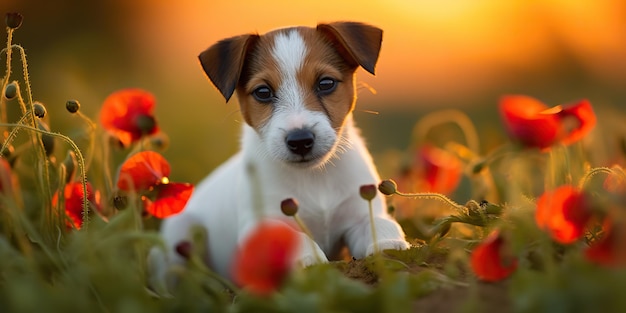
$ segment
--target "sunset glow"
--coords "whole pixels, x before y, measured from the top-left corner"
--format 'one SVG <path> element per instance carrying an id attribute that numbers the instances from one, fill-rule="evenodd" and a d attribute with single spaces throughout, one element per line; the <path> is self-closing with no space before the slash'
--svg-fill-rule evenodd
<path id="1" fill-rule="evenodd" d="M 224 1 L 199 2 L 190 1 L 173 9 L 167 6 L 152 6 L 150 1 L 134 5 L 142 9 L 129 34 L 139 44 L 138 49 L 151 52 L 145 57 L 173 60 L 164 67 L 185 65 L 186 70 L 197 72 L 193 57 L 214 42 L 223 38 L 249 32 L 263 33 L 273 29 L 291 25 L 314 25 L 319 22 L 342 20 L 357 20 L 377 25 L 385 30 L 384 43 L 375 79 L 363 73 L 360 79 L 387 97 L 454 97 L 449 91 L 465 95 L 477 92 L 506 77 L 505 68 L 517 71 L 531 71 L 555 62 L 561 49 L 570 49 L 575 58 L 594 75 L 606 80 L 624 73 L 615 69 L 626 67 L 626 49 L 626 27 L 623 22 L 626 14 L 626 4 L 616 0 L 594 1 L 567 1 L 555 0 L 538 2 L 516 1 L 415 1 L 402 0 L 361 2 L 358 6 L 351 2 L 318 1 L 314 4 L 274 0 L 239 3 Z"/>

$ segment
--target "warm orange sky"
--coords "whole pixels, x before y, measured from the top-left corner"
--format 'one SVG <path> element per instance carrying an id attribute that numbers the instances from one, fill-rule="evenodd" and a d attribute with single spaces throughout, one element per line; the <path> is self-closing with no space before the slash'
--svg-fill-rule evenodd
<path id="1" fill-rule="evenodd" d="M 171 139 L 168 160 L 177 165 L 175 175 L 196 181 L 236 150 L 240 122 L 235 103 L 223 104 L 224 100 L 204 75 L 197 59 L 199 53 L 220 39 L 249 32 L 263 33 L 276 28 L 294 25 L 310 25 L 338 20 L 355 20 L 379 26 L 386 32 L 375 78 L 360 70 L 358 80 L 377 90 L 375 97 L 361 87 L 356 117 L 373 149 L 387 150 L 390 146 L 404 147 L 409 139 L 411 125 L 427 112 L 441 108 L 460 107 L 469 114 L 479 114 L 479 123 L 491 134 L 501 132 L 497 118 L 497 100 L 504 93 L 520 93 L 539 98 L 552 105 L 588 98 L 595 107 L 613 106 L 626 113 L 626 11 L 626 0 L 398 0 L 360 1 L 326 0 L 304 1 L 253 0 L 245 1 L 223 0 L 53 0 L 0 0 L 0 12 L 17 11 L 24 13 L 24 24 L 15 34 L 15 42 L 25 44 L 35 98 L 47 104 L 52 130 L 64 132 L 76 127 L 78 122 L 66 113 L 63 105 L 67 99 L 79 99 L 86 116 L 96 117 L 103 99 L 112 91 L 123 88 L 140 87 L 153 92 L 158 99 L 157 112 L 161 126 Z M 378 111 L 378 115 L 365 112 Z"/>
<path id="2" fill-rule="evenodd" d="M 506 76 L 506 69 L 524 70 L 546 66 L 559 57 L 557 53 L 565 47 L 588 72 L 609 84 L 620 84 L 626 77 L 626 0 L 545 0 L 539 1 L 517 0 L 437 0 L 341 1 L 337 0 L 301 1 L 264 0 L 260 1 L 202 1 L 192 0 L 178 1 L 176 6 L 154 4 L 160 1 L 143 0 L 121 5 L 134 7 L 139 12 L 128 28 L 129 34 L 137 44 L 139 50 L 150 51 L 144 56 L 155 60 L 169 60 L 164 67 L 165 71 L 181 70 L 198 73 L 196 59 L 189 59 L 219 39 L 248 32 L 264 33 L 275 28 L 292 25 L 314 25 L 318 22 L 341 20 L 355 20 L 377 25 L 385 30 L 383 47 L 375 79 L 361 72 L 359 80 L 372 86 L 379 94 L 423 98 L 451 97 L 450 92 L 465 95 L 480 91 Z"/>

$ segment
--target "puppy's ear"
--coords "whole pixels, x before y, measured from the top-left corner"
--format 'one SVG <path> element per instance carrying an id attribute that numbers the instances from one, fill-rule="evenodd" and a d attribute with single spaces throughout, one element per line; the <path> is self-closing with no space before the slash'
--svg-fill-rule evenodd
<path id="1" fill-rule="evenodd" d="M 356 66 L 359 65 L 372 74 L 375 74 L 375 67 L 379 54 L 382 42 L 382 30 L 373 26 L 356 22 L 337 22 L 326 24 L 318 24 L 317 29 L 328 35 L 331 40 L 339 43 L 338 48 L 340 53 L 350 61 L 354 62 Z"/>
<path id="2" fill-rule="evenodd" d="M 223 96 L 228 101 L 234 92 L 240 77 L 246 56 L 252 45 L 260 36 L 253 34 L 243 35 L 222 40 L 210 47 L 199 55 L 199 59 L 204 71 Z"/>

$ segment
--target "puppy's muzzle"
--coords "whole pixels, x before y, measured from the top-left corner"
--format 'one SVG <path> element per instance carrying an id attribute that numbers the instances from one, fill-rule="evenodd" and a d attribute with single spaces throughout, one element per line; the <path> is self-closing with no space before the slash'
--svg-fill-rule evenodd
<path id="1" fill-rule="evenodd" d="M 315 134 L 311 131 L 307 129 L 297 129 L 288 133 L 285 139 L 285 143 L 290 152 L 304 157 L 312 151 L 315 141 Z"/>

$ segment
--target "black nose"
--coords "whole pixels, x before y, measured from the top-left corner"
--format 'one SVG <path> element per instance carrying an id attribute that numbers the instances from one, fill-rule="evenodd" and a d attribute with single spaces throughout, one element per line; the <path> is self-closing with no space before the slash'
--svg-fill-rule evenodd
<path id="1" fill-rule="evenodd" d="M 299 155 L 304 156 L 309 153 L 312 149 L 314 145 L 315 136 L 310 130 L 302 129 L 298 129 L 291 132 L 286 136 L 285 141 L 288 148 L 291 152 Z"/>

